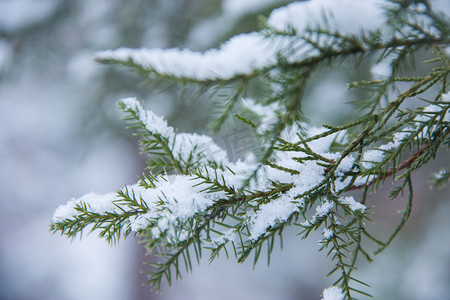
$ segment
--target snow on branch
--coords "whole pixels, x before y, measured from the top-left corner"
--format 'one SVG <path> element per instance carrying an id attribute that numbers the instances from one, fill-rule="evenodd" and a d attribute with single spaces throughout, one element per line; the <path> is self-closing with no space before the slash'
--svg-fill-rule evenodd
<path id="1" fill-rule="evenodd" d="M 310 1 L 303 1 L 295 2 L 283 7 L 274 10 L 271 14 L 268 20 L 268 24 L 274 29 L 281 32 L 288 32 L 294 30 L 299 34 L 307 29 L 317 27 L 326 28 L 328 27 L 336 32 L 350 35 L 355 34 L 359 34 L 364 31 L 373 31 L 380 28 L 386 23 L 387 19 L 384 12 L 383 5 L 385 5 L 390 1 L 380 0 L 370 0 L 366 1 L 350 0 L 333 1 L 327 0 L 314 0 Z"/>
<path id="2" fill-rule="evenodd" d="M 234 190 L 238 190 L 245 181 L 246 177 L 256 166 L 255 158 L 250 155 L 245 161 L 229 162 L 226 153 L 213 143 L 211 138 L 188 133 L 176 134 L 174 129 L 168 125 L 164 119 L 142 108 L 141 104 L 134 98 L 128 98 L 121 101 L 125 111 L 132 112 L 137 116 L 143 127 L 154 135 L 168 139 L 172 145 L 171 155 L 182 161 L 193 154 L 199 162 L 203 162 L 196 171 L 186 175 L 172 175 L 164 174 L 142 180 L 136 184 L 124 187 L 118 194 L 112 193 L 101 195 L 90 193 L 78 199 L 73 199 L 56 210 L 53 219 L 54 223 L 76 219 L 87 214 L 95 215 L 124 214 L 128 230 L 137 232 L 150 227 L 154 236 L 159 237 L 163 231 L 174 239 L 176 227 L 198 213 L 204 213 L 216 203 L 236 194 L 227 195 L 225 190 L 206 193 L 208 184 L 219 178 L 223 185 L 227 184 Z M 273 182 L 288 184 L 289 188 L 280 193 L 270 203 L 258 205 L 256 210 L 249 210 L 246 217 L 251 240 L 255 240 L 266 233 L 267 229 L 278 223 L 286 221 L 293 213 L 298 212 L 304 207 L 304 200 L 298 195 L 309 195 L 321 188 L 326 182 L 328 169 L 320 159 L 301 161 L 309 156 L 304 148 L 297 151 L 278 151 L 272 165 L 266 165 L 258 171 L 258 179 L 252 182 L 247 190 L 264 191 L 271 191 Z M 328 158 L 330 163 L 341 156 L 340 152 L 329 153 L 332 141 L 336 138 L 336 133 L 317 138 L 327 129 L 310 127 L 308 138 L 314 138 L 306 147 L 320 157 Z M 372 176 L 370 180 L 365 175 L 352 181 L 346 174 L 355 168 L 355 158 L 350 155 L 338 165 L 334 184 L 336 192 L 347 189 L 351 183 L 355 187 L 368 183 L 377 177 Z M 367 150 L 363 155 L 364 161 L 371 157 L 372 164 L 381 162 L 387 149 L 400 146 L 401 142 L 407 138 L 405 133 L 396 135 L 394 141 L 377 148 L 386 150 Z M 316 208 L 316 214 L 308 221 L 304 222 L 305 226 L 315 224 L 317 219 L 322 218 L 333 208 L 333 203 L 328 200 Z M 422 114 L 414 120 L 420 124 L 431 118 L 443 108 L 437 105 L 430 105 L 424 109 Z M 284 141 L 295 145 L 300 143 L 296 126 L 286 128 L 281 135 Z M 354 211 L 364 212 L 367 207 L 350 197 L 340 197 L 339 202 Z M 216 147 L 220 152 L 220 156 L 214 155 L 215 159 L 220 158 L 220 164 L 209 164 L 212 160 L 198 150 L 206 145 Z M 441 117 L 445 122 L 449 122 L 447 112 Z M 139 202 L 139 209 L 129 203 Z M 407 131 L 410 135 L 415 130 L 408 127 Z M 295 174 L 291 174 L 288 170 L 296 170 Z M 367 166 L 367 162 L 363 162 L 361 166 Z M 226 168 L 216 166 L 225 164 Z M 272 168 L 277 165 L 283 168 Z M 376 152 L 376 158 L 371 154 Z M 245 196 L 253 197 L 251 193 Z"/>
<path id="3" fill-rule="evenodd" d="M 248 75 L 257 70 L 263 69 L 276 64 L 276 56 L 279 50 L 271 44 L 272 42 L 261 34 L 257 33 L 250 33 L 236 36 L 221 46 L 221 48 L 208 50 L 202 53 L 193 51 L 186 49 L 133 49 L 123 48 L 98 52 L 95 57 L 100 61 L 110 61 L 115 62 L 130 63 L 141 68 L 146 71 L 153 72 L 161 76 L 190 79 L 199 81 L 220 80 L 226 80 L 243 75 Z"/>
<path id="4" fill-rule="evenodd" d="M 323 300 L 344 300 L 345 298 L 343 291 L 339 288 L 335 286 L 333 286 L 326 288 L 323 292 Z"/>
<path id="5" fill-rule="evenodd" d="M 129 230 L 138 231 L 152 226 L 152 233 L 164 232 L 170 229 L 173 235 L 173 228 L 168 225 L 176 226 L 178 222 L 183 222 L 197 213 L 203 213 L 215 203 L 227 197 L 224 191 L 208 193 L 202 193 L 209 183 L 217 179 L 236 190 L 240 189 L 250 172 L 256 168 L 255 158 L 249 153 L 245 161 L 230 162 L 226 157 L 226 153 L 213 143 L 211 138 L 188 133 L 176 134 L 174 129 L 168 125 L 164 119 L 142 108 L 141 104 L 134 98 L 128 98 L 121 101 L 123 109 L 137 118 L 142 126 L 153 136 L 162 137 L 168 140 L 166 144 L 173 145 L 170 150 L 172 157 L 182 161 L 191 156 L 196 156 L 198 168 L 187 171 L 190 175 L 159 175 L 139 182 L 133 185 L 124 187 L 118 195 L 111 193 L 104 195 L 88 194 L 78 199 L 73 199 L 57 209 L 52 222 L 60 222 L 67 219 L 74 219 L 86 213 L 99 214 L 128 214 L 126 222 Z M 271 190 L 272 186 L 271 182 L 289 183 L 290 187 L 275 200 L 258 208 L 256 212 L 250 211 L 247 217 L 252 240 L 264 234 L 267 228 L 285 220 L 302 206 L 302 199 L 295 199 L 296 195 L 309 192 L 324 180 L 325 168 L 312 160 L 301 164 L 292 159 L 306 157 L 306 153 L 300 152 L 280 153 L 274 164 L 298 170 L 298 174 L 292 176 L 289 172 L 266 166 L 258 171 L 258 180 L 252 181 L 248 190 Z M 335 135 L 330 135 L 310 143 L 311 147 L 325 156 Z M 218 148 L 220 156 L 214 155 L 214 159 L 221 158 L 217 164 L 211 164 L 212 158 L 197 151 L 206 145 Z M 285 140 L 295 143 L 299 141 L 295 133 L 299 128 L 286 128 L 282 135 Z M 140 211 L 129 205 L 130 199 L 140 201 Z M 310 132 L 314 134 L 321 131 L 311 127 Z M 221 167 L 224 163 L 227 168 Z"/>
<path id="6" fill-rule="evenodd" d="M 290 63 L 301 62 L 316 57 L 320 57 L 324 50 L 335 50 L 338 54 L 342 50 L 340 44 L 349 43 L 354 43 L 353 47 L 361 47 L 360 51 L 364 52 L 368 49 L 378 47 L 370 42 L 365 38 L 366 33 L 375 32 L 383 41 L 388 42 L 397 37 L 392 34 L 393 29 L 387 26 L 389 19 L 385 12 L 385 6 L 394 6 L 392 2 L 387 0 L 368 0 L 364 1 L 356 0 L 331 1 L 326 0 L 312 0 L 296 2 L 273 11 L 267 21 L 268 29 L 280 33 L 275 35 L 269 35 L 264 30 L 235 36 L 218 48 L 200 52 L 177 48 L 167 49 L 139 49 L 121 48 L 114 50 L 99 51 L 95 56 L 98 61 L 105 62 L 120 63 L 133 66 L 140 70 L 155 74 L 162 77 L 176 78 L 188 81 L 205 82 L 212 82 L 232 80 L 241 77 L 253 77 L 256 73 L 274 68 L 280 56 Z M 421 33 L 424 36 L 432 36 L 436 33 L 431 27 L 430 31 Z M 402 34 L 415 34 L 414 29 L 406 28 Z M 422 15 L 420 21 L 430 23 L 430 17 Z M 312 33 L 317 30 L 323 35 L 317 38 Z"/>
<path id="7" fill-rule="evenodd" d="M 241 188 L 250 172 L 256 168 L 255 158 L 250 154 L 245 161 L 230 162 L 226 157 L 226 153 L 213 143 L 211 138 L 186 133 L 176 134 L 174 129 L 168 125 L 164 119 L 142 108 L 141 104 L 134 98 L 128 98 L 121 101 L 122 106 L 125 111 L 137 117 L 141 125 L 153 136 L 159 136 L 168 140 L 167 145 L 173 145 L 170 150 L 171 156 L 182 161 L 194 154 L 198 163 L 195 169 L 187 170 L 185 175 L 172 175 L 164 174 L 142 180 L 136 184 L 124 187 L 118 195 L 111 193 L 104 195 L 88 194 L 78 199 L 70 201 L 57 209 L 53 218 L 54 222 L 77 218 L 85 213 L 102 214 L 128 214 L 126 220 L 128 230 L 137 231 L 150 227 L 157 238 L 161 232 L 169 231 L 174 234 L 173 228 L 180 222 L 184 221 L 198 213 L 204 213 L 215 203 L 227 198 L 226 191 L 203 193 L 217 178 L 224 185 L 226 184 L 234 190 Z M 258 172 L 257 180 L 251 182 L 247 190 L 262 191 L 271 191 L 274 187 L 273 182 L 289 184 L 289 188 L 280 193 L 270 203 L 259 205 L 256 210 L 250 210 L 246 217 L 251 239 L 255 240 L 266 232 L 266 230 L 277 223 L 284 221 L 303 207 L 303 199 L 296 196 L 311 193 L 323 184 L 326 177 L 326 167 L 314 160 L 310 160 L 299 163 L 298 161 L 308 156 L 304 151 L 294 151 L 286 152 L 280 151 L 271 165 L 264 166 Z M 320 155 L 336 158 L 340 153 L 328 153 L 336 134 L 332 134 L 310 142 L 308 148 L 315 151 Z M 214 159 L 221 158 L 217 164 L 211 164 L 212 158 L 198 151 L 207 144 L 212 145 L 221 151 L 219 156 L 214 155 Z M 300 141 L 296 134 L 298 127 L 287 127 L 282 134 L 283 139 L 290 143 L 296 143 Z M 318 135 L 326 129 L 311 127 L 309 138 Z M 130 199 L 141 202 L 139 211 L 129 204 Z M 339 168 L 343 176 L 352 165 Z M 288 171 L 294 169 L 298 171 L 293 175 Z M 274 165 L 283 167 L 285 169 L 273 168 Z M 344 176 L 335 181 L 344 181 Z M 251 198 L 255 196 L 251 193 L 246 195 Z M 352 201 L 351 206 L 357 205 Z"/>
<path id="8" fill-rule="evenodd" d="M 330 273 L 338 276 L 333 286 L 323 291 L 324 300 L 351 299 L 353 293 L 368 294 L 355 288 L 355 284 L 365 284 L 353 277 L 359 255 L 372 260 L 363 243 L 367 239 L 380 247 L 375 254 L 384 250 L 395 237 L 411 214 L 413 191 L 411 174 L 436 156 L 440 147 L 449 146 L 450 124 L 450 93 L 447 88 L 450 61 L 448 57 L 449 25 L 436 1 L 352 0 L 312 0 L 293 3 L 273 11 L 262 30 L 233 37 L 219 48 L 197 53 L 187 49 L 119 49 L 98 52 L 96 60 L 129 65 L 150 76 L 192 84 L 214 84 L 233 87 L 217 123 L 219 128 L 236 109 L 246 114 L 233 114 L 253 131 L 261 141 L 260 150 L 248 149 L 242 159 L 234 160 L 208 136 L 191 133 L 179 133 L 163 118 L 146 109 L 134 98 L 123 99 L 118 105 L 126 114 L 125 118 L 140 140 L 142 152 L 149 156 L 148 170 L 136 184 L 128 185 L 113 193 L 99 195 L 92 193 L 70 201 L 56 209 L 51 226 L 52 231 L 73 237 L 89 227 L 111 242 L 131 233 L 139 235 L 150 250 L 159 250 L 166 260 L 157 264 L 148 282 L 159 288 L 163 277 L 171 279 L 171 269 L 180 277 L 179 264 L 182 257 L 190 270 L 189 249 L 194 249 L 198 259 L 202 248 L 211 250 L 211 261 L 231 244 L 238 262 L 242 262 L 253 252 L 257 261 L 263 245 L 267 243 L 270 255 L 275 237 L 280 236 L 285 226 L 297 225 L 303 238 L 320 229 L 323 237 L 319 242 L 320 250 L 326 249 L 335 266 Z M 367 57 L 367 73 L 377 80 L 353 82 L 348 87 L 368 90 L 368 98 L 355 101 L 360 116 L 340 125 L 312 126 L 303 114 L 301 105 L 307 85 L 313 83 L 310 76 L 324 65 L 330 67 L 355 54 Z M 393 199 L 406 190 L 407 200 L 400 222 L 386 242 L 379 241 L 369 233 L 365 224 L 371 209 L 366 203 L 369 188 L 375 190 L 388 178 L 399 184 L 387 195 Z M 434 58 L 424 62 L 436 64 L 425 76 L 402 77 L 403 67 L 411 56 L 424 49 L 432 50 Z M 246 90 L 251 78 L 259 78 L 264 87 L 263 94 Z M 444 169 L 435 179 L 435 186 L 444 186 L 450 177 Z M 364 191 L 358 199 L 345 193 L 359 189 Z M 367 53 L 379 58 L 374 63 Z"/>
<path id="9" fill-rule="evenodd" d="M 291 61 L 300 61 L 320 54 L 316 49 L 304 42 L 288 36 L 276 36 L 268 37 L 262 32 L 237 35 L 225 43 L 218 49 L 213 49 L 202 52 L 196 52 L 186 49 L 135 49 L 123 48 L 98 52 L 95 56 L 97 60 L 107 62 L 119 62 L 139 67 L 146 71 L 153 72 L 160 76 L 164 76 L 189 79 L 199 81 L 229 80 L 241 76 L 249 76 L 253 73 L 273 67 L 277 62 L 277 56 L 281 54 Z M 336 2 L 320 0 L 298 2 L 276 10 L 271 15 L 268 20 L 268 24 L 274 29 L 284 32 L 292 30 L 302 32 L 309 26 L 321 25 L 314 23 L 323 18 L 322 12 L 332 17 L 333 30 L 343 30 L 350 34 L 358 34 L 365 30 L 370 30 L 380 27 L 385 21 L 379 3 L 385 1 L 369 1 L 349 0 Z M 287 45 L 296 43 L 300 45 L 295 53 L 285 53 Z"/>

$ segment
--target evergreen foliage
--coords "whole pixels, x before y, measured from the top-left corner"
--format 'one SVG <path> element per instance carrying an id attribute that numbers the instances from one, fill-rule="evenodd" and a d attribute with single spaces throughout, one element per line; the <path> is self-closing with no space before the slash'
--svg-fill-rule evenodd
<path id="1" fill-rule="evenodd" d="M 447 79 L 450 69 L 448 46 L 450 25 L 445 14 L 433 10 L 432 1 L 385 1 L 383 9 L 387 24 L 383 27 L 352 33 L 341 31 L 325 13 L 322 21 L 300 28 L 290 25 L 284 30 L 265 19 L 259 35 L 270 44 L 279 41 L 274 51 L 276 60 L 222 76 L 220 70 L 215 73 L 197 74 L 184 71 L 182 63 L 173 63 L 182 70 L 162 67 L 146 60 L 145 53 L 125 49 L 97 54 L 98 61 L 125 65 L 135 69 L 144 76 L 160 82 L 177 82 L 183 85 L 198 86 L 200 91 L 230 91 L 211 126 L 217 133 L 233 116 L 254 132 L 254 138 L 262 145 L 240 161 L 233 161 L 207 136 L 176 132 L 163 118 L 145 110 L 137 100 L 128 97 L 118 104 L 124 112 L 129 125 L 140 138 L 142 152 L 148 156 L 147 171 L 136 184 L 122 188 L 115 194 L 100 195 L 89 194 L 57 209 L 50 229 L 72 238 L 88 228 L 113 244 L 123 236 L 137 235 L 152 255 L 160 256 L 162 260 L 156 263 L 147 283 L 159 289 L 162 281 L 180 277 L 183 265 L 190 272 L 194 256 L 197 262 L 207 249 L 211 261 L 223 253 L 243 262 L 253 254 L 255 265 L 266 247 L 269 256 L 286 226 L 298 226 L 301 238 L 307 238 L 313 231 L 323 231 L 320 251 L 325 251 L 335 266 L 327 275 L 335 277 L 334 285 L 346 300 L 371 294 L 367 284 L 354 276 L 360 256 L 370 261 L 393 241 L 411 214 L 413 198 L 413 173 L 435 158 L 439 151 L 450 147 L 450 94 L 447 90 Z M 363 90 L 367 96 L 352 103 L 359 111 L 358 117 L 338 126 L 324 124 L 322 128 L 312 127 L 302 111 L 302 99 L 313 74 L 344 62 L 353 62 L 356 68 L 370 64 L 373 70 L 381 70 L 381 77 L 349 83 L 347 88 Z M 400 222 L 386 241 L 376 238 L 369 229 L 371 209 L 365 205 L 368 193 L 377 191 L 387 180 L 392 180 L 395 186 L 388 196 L 393 199 L 405 194 L 407 200 Z M 410 62 L 417 53 L 428 55 L 429 72 L 419 75 L 411 71 Z M 440 170 L 432 186 L 443 187 L 449 178 L 448 170 Z M 251 83 L 265 90 L 253 101 Z M 357 202 L 348 192 L 362 190 Z M 378 247 L 374 254 L 369 251 L 371 243 Z"/>

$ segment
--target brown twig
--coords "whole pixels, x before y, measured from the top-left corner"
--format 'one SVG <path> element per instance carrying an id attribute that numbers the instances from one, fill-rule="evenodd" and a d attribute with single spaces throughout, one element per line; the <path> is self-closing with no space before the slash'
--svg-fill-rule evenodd
<path id="1" fill-rule="evenodd" d="M 354 185 L 347 189 L 347 191 L 349 191 L 361 189 L 370 186 L 374 183 L 378 181 L 386 179 L 386 178 L 391 176 L 395 173 L 411 166 L 417 158 L 419 158 L 426 150 L 430 148 L 430 143 L 426 142 L 418 151 L 414 153 L 405 160 L 399 164 L 397 168 L 391 168 L 377 177 L 369 183 L 361 185 Z"/>

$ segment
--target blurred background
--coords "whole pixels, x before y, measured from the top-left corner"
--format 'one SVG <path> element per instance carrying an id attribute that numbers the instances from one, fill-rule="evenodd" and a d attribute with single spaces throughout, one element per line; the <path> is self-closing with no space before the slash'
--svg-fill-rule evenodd
<path id="1" fill-rule="evenodd" d="M 142 272 L 152 270 L 142 262 L 152 261 L 135 239 L 129 238 L 112 247 L 92 234 L 72 241 L 48 232 L 53 210 L 73 197 L 79 197 L 89 192 L 106 193 L 135 182 L 144 169 L 145 158 L 140 156 L 137 141 L 126 128 L 115 103 L 123 97 L 136 97 L 145 101 L 147 108 L 167 118 L 170 124 L 186 132 L 208 132 L 204 125 L 209 111 L 207 99 L 184 101 L 178 96 L 179 88 L 171 86 L 158 92 L 142 78 L 126 68 L 99 65 L 91 59 L 95 51 L 120 47 L 183 47 L 200 50 L 216 47 L 233 35 L 258 29 L 258 15 L 268 16 L 272 9 L 292 1 L 270 0 L 249 1 L 231 0 L 77 0 L 0 0 L 0 300 L 73 300 L 222 299 L 244 300 L 259 299 L 319 299 L 321 291 L 332 282 L 324 277 L 331 267 L 324 253 L 318 253 L 320 235 L 304 241 L 297 238 L 295 228 L 285 236 L 283 250 L 274 252 L 269 268 L 262 260 L 254 269 L 251 262 L 240 265 L 223 257 L 208 265 L 207 256 L 191 274 L 186 274 L 171 287 L 164 286 L 161 294 L 156 294 L 143 284 L 146 278 Z M 443 150 L 440 157 L 415 178 L 415 203 L 412 217 L 396 241 L 371 264 L 362 264 L 358 277 L 373 285 L 371 291 L 377 299 L 450 299 L 450 217 L 450 205 L 448 189 L 433 191 L 428 187 L 433 173 L 450 164 L 448 151 Z M 358 95 L 347 93 L 345 83 L 367 75 L 367 70 L 352 71 L 352 64 L 343 64 L 338 69 L 318 74 L 306 93 L 305 112 L 315 124 L 336 124 L 355 113 L 347 103 Z M 369 205 L 374 205 L 374 228 L 384 238 L 399 221 L 403 200 L 390 201 L 385 199 L 388 187 L 371 197 Z M 218 144 L 229 144 L 229 132 L 217 135 Z"/>

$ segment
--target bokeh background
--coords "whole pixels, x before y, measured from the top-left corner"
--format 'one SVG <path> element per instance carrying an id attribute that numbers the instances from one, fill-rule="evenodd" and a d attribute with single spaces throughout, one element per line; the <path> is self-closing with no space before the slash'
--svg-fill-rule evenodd
<path id="1" fill-rule="evenodd" d="M 267 16 L 273 8 L 291 2 L 278 0 L 130 0 L 0 0 L 0 300 L 66 300 L 225 299 L 241 300 L 261 299 L 319 299 L 321 292 L 332 281 L 323 277 L 331 268 L 324 253 L 318 253 L 320 236 L 300 241 L 294 228 L 285 235 L 283 250 L 274 252 L 269 268 L 263 260 L 254 269 L 251 262 L 239 265 L 232 259 L 222 258 L 210 264 L 204 259 L 192 274 L 186 274 L 171 287 L 164 286 L 161 295 L 150 291 L 141 272 L 152 270 L 142 262 L 153 260 L 136 240 L 130 237 L 113 247 L 93 234 L 71 241 L 48 232 L 49 225 L 54 209 L 74 197 L 79 197 L 89 192 L 105 193 L 135 182 L 145 167 L 145 159 L 139 155 L 138 143 L 119 118 L 116 102 L 123 97 L 133 96 L 145 101 L 148 108 L 165 117 L 181 131 L 208 133 L 205 122 L 210 116 L 210 101 L 204 97 L 187 100 L 179 97 L 177 85 L 161 90 L 126 68 L 99 65 L 92 60 L 94 51 L 122 47 L 185 47 L 199 51 L 215 47 L 235 34 L 257 30 L 259 15 Z M 373 286 L 371 292 L 379 299 L 450 299 L 450 212 L 449 189 L 430 191 L 429 184 L 433 173 L 450 164 L 449 152 L 443 150 L 439 158 L 415 177 L 415 202 L 411 219 L 396 241 L 371 264 L 363 263 L 358 275 Z M 306 92 L 305 112 L 314 123 L 339 123 L 356 112 L 347 103 L 359 95 L 347 92 L 345 83 L 368 75 L 367 69 L 352 70 L 352 63 L 344 63 L 333 71 L 328 70 L 318 74 Z M 370 205 L 374 205 L 374 230 L 384 237 L 397 225 L 404 200 L 385 200 L 387 187 L 370 197 Z M 227 151 L 238 156 L 242 148 L 242 131 L 229 129 L 216 137 L 219 144 L 228 145 Z M 220 93 L 226 96 L 226 89 Z"/>

